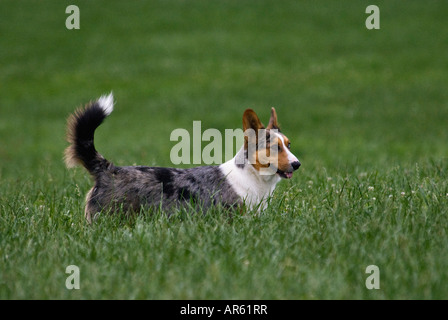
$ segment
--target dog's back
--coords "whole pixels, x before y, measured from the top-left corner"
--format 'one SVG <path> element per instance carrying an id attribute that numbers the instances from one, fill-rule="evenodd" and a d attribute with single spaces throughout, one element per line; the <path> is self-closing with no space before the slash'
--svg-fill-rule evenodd
<path id="1" fill-rule="evenodd" d="M 206 166 L 187 169 L 137 166 L 121 167 L 110 166 L 109 168 L 96 176 L 95 185 L 89 193 L 87 200 L 86 217 L 90 220 L 92 214 L 102 211 L 112 211 L 137 212 L 142 209 L 155 208 L 161 208 L 168 212 L 174 207 L 193 205 L 207 210 L 211 206 L 220 205 L 227 208 L 240 204 L 241 200 L 226 180 L 218 166 Z"/>
<path id="2" fill-rule="evenodd" d="M 87 194 L 85 214 L 87 220 L 91 222 L 94 214 L 101 211 L 110 212 L 137 212 L 142 209 L 153 208 L 161 208 L 165 210 L 174 206 L 191 204 L 201 206 L 204 210 L 213 205 L 220 205 L 224 207 L 234 207 L 242 202 L 240 197 L 235 193 L 218 166 L 208 166 L 185 169 L 180 169 L 156 167 L 134 166 L 119 167 L 104 158 L 96 149 L 94 143 L 94 133 L 96 129 L 113 110 L 113 96 L 102 96 L 98 101 L 89 103 L 86 107 L 78 110 L 69 118 L 67 138 L 70 143 L 65 152 L 65 161 L 68 168 L 79 164 L 83 165 L 95 180 L 95 185 Z"/>

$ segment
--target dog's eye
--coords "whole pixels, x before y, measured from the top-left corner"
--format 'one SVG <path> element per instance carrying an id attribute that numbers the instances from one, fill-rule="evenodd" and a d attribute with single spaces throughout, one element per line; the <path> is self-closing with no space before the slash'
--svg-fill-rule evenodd
<path id="1" fill-rule="evenodd" d="M 289 142 L 287 148 L 290 149 L 291 149 L 291 144 Z"/>
<path id="2" fill-rule="evenodd" d="M 282 150 L 280 145 L 278 145 L 278 151 L 280 152 Z"/>

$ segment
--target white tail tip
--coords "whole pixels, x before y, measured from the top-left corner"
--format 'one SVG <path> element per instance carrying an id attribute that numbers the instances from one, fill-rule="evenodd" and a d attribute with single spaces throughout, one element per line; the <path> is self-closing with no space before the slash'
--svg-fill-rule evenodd
<path id="1" fill-rule="evenodd" d="M 113 94 L 112 92 L 108 95 L 103 95 L 99 98 L 97 102 L 101 108 L 102 108 L 106 115 L 110 115 L 112 113 L 114 105 L 114 101 Z"/>

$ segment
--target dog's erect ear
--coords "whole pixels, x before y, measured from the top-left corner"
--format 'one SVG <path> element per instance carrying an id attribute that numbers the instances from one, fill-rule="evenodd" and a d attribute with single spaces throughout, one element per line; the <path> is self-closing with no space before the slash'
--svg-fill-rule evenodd
<path id="1" fill-rule="evenodd" d="M 243 115 L 243 120 L 244 142 L 244 149 L 247 150 L 249 149 L 249 145 L 252 146 L 258 146 L 258 140 L 259 130 L 265 129 L 264 125 L 261 122 L 255 112 L 251 109 L 246 109 Z M 255 149 L 250 152 L 251 153 L 250 157 L 254 156 Z M 254 161 L 252 158 L 251 162 Z"/>
<path id="2" fill-rule="evenodd" d="M 257 135 L 259 129 L 264 129 L 264 126 L 259 119 L 255 112 L 251 109 L 246 109 L 243 115 L 243 129 L 244 133 L 247 129 L 253 129 Z"/>
<path id="3" fill-rule="evenodd" d="M 271 116 L 268 124 L 267 129 L 277 129 L 279 132 L 280 130 L 277 120 L 277 116 L 275 108 L 272 107 L 271 110 Z"/>

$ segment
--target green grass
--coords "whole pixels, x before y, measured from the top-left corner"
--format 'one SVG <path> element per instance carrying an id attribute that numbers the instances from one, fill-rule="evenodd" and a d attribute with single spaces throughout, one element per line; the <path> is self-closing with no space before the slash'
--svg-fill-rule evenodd
<path id="1" fill-rule="evenodd" d="M 448 128 L 448 69 L 446 17 L 448 13 L 447 1 L 375 1 L 381 10 L 381 30 L 368 31 L 365 27 L 367 1 L 170 1 L 76 1 L 81 11 L 81 30 L 65 29 L 65 9 L 72 1 L 0 1 L 0 299 L 401 299 L 448 299 Z M 232 129 L 240 127 L 243 110 L 251 106 L 266 124 L 271 106 L 276 107 L 282 128 L 292 142 L 292 149 L 303 165 L 291 181 L 282 181 L 265 213 L 229 217 L 215 208 L 205 215 L 180 212 L 168 217 L 163 212 L 127 220 L 104 216 L 90 227 L 83 218 L 84 197 L 92 183 L 83 169 L 67 171 L 62 160 L 66 117 L 78 106 L 113 89 L 117 101 L 114 112 L 96 133 L 96 145 L 100 152 L 118 165 L 138 164 L 171 166 L 169 155 L 174 143 L 168 139 L 175 128 L 192 129 L 193 120 L 202 120 L 202 128 Z M 66 267 L 73 264 L 81 268 L 80 290 L 65 289 Z M 366 290 L 367 265 L 377 265 L 381 273 L 379 290 Z"/>

